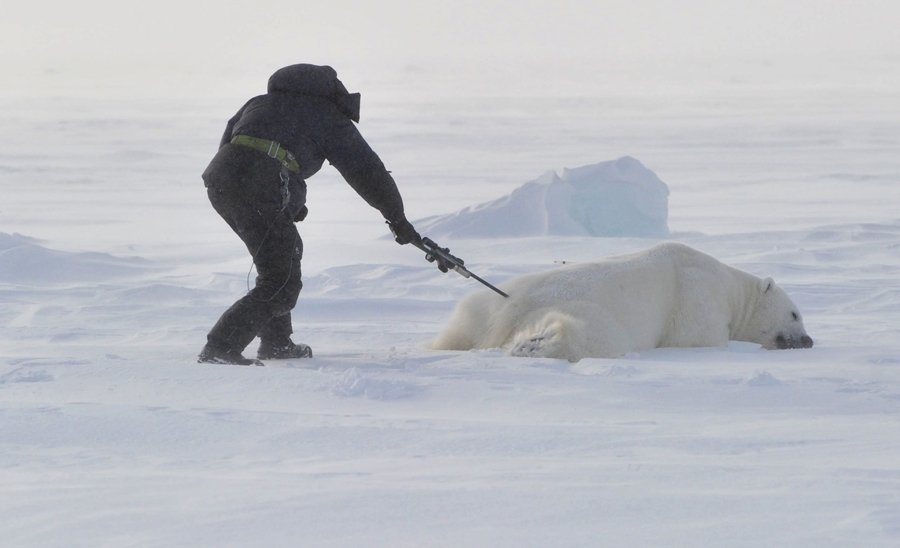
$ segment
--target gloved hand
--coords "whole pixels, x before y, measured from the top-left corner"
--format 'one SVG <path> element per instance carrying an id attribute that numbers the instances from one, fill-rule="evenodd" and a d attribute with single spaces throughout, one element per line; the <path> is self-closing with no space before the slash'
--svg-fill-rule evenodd
<path id="1" fill-rule="evenodd" d="M 294 223 L 301 222 L 307 217 L 308 213 L 308 208 L 304 204 L 294 217 L 293 220 Z"/>
<path id="2" fill-rule="evenodd" d="M 399 244 L 404 245 L 410 243 L 422 245 L 422 241 L 421 237 L 408 220 L 404 219 L 395 222 L 387 221 L 396 242 Z"/>

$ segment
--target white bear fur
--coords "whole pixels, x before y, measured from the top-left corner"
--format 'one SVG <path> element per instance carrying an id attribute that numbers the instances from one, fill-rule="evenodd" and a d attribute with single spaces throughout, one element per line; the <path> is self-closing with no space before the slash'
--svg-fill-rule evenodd
<path id="1" fill-rule="evenodd" d="M 684 244 L 667 242 L 636 253 L 608 258 L 595 262 L 577 264 L 513 278 L 500 286 L 511 297 L 505 298 L 491 291 L 483 291 L 467 296 L 457 306 L 446 328 L 429 346 L 433 349 L 455 350 L 507 348 L 512 355 L 557 358 L 574 362 L 586 357 L 613 358 L 627 353 L 662 347 L 724 346 L 730 340 L 757 343 L 768 349 L 810 347 L 813 341 L 807 335 L 799 311 L 784 291 L 770 278 L 763 279 L 725 264 Z"/>

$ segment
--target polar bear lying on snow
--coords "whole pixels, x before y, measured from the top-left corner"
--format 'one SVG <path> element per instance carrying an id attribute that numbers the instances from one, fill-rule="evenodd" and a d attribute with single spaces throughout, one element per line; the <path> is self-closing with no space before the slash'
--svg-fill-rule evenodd
<path id="1" fill-rule="evenodd" d="M 664 243 L 634 254 L 612 257 L 595 262 L 577 264 L 513 278 L 501 286 L 510 297 L 506 298 L 489 291 L 472 294 L 458 304 L 446 328 L 430 345 L 431 349 L 460 350 L 504 347 L 511 355 L 567 359 L 573 362 L 585 357 L 612 358 L 631 352 L 663 347 L 724 346 L 730 340 L 758 343 L 767 349 L 810 348 L 814 343 L 805 330 L 800 312 L 784 291 L 770 278 L 763 279 L 729 266 L 684 244 Z"/>

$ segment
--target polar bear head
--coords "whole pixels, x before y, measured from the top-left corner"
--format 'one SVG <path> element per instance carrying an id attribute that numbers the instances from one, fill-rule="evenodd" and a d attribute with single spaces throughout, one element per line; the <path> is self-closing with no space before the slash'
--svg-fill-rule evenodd
<path id="1" fill-rule="evenodd" d="M 812 348 L 813 341 L 806 332 L 801 315 L 797 307 L 782 288 L 776 285 L 772 278 L 760 279 L 758 285 L 758 298 L 755 306 L 745 327 L 746 340 L 760 344 L 768 350 L 779 349 Z"/>

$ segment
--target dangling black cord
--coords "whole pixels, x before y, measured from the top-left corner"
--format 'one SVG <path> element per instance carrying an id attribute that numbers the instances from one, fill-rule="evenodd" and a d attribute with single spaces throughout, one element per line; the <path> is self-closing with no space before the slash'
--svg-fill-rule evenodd
<path id="1" fill-rule="evenodd" d="M 247 275 L 247 294 L 250 295 L 251 291 L 249 284 L 250 275 L 256 265 L 256 258 L 265 242 L 270 232 L 274 225 L 278 220 L 278 216 L 287 211 L 290 199 L 290 192 L 289 187 L 290 177 L 286 166 L 283 166 L 279 175 L 282 185 L 281 189 L 282 199 L 282 206 L 269 225 L 255 253 L 251 254 L 251 265 Z M 269 302 L 273 300 L 287 284 L 290 280 L 293 268 L 293 264 L 294 252 L 299 234 L 295 232 L 294 240 L 292 244 L 291 259 L 289 270 L 286 278 L 283 284 L 267 299 L 262 299 L 251 296 L 251 298 L 259 302 Z M 262 213 L 257 210 L 258 213 Z"/>

